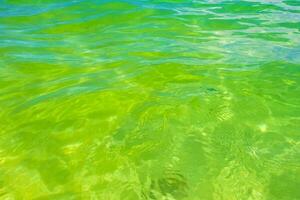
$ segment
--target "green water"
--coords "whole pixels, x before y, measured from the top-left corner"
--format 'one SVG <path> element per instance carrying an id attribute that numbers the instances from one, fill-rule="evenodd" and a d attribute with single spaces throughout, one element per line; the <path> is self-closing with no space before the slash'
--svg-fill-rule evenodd
<path id="1" fill-rule="evenodd" d="M 151 200 L 300 200 L 300 0 L 252 0 L 244 1 L 206 0 L 131 0 L 116 1 L 76 0 L 0 0 L 0 200 L 36 199 Z"/>

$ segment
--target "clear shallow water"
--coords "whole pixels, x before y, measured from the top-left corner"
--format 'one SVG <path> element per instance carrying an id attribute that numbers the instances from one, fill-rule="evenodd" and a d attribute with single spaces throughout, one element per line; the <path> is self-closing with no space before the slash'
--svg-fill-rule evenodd
<path id="1" fill-rule="evenodd" d="M 160 0 L 146 1 L 54 1 L 0 0 L 0 195 L 0 199 L 134 199 L 240 200 L 244 199 L 263 200 L 300 200 L 300 88 L 300 4 L 299 0 L 249 1 L 225 1 L 221 0 L 191 1 Z"/>

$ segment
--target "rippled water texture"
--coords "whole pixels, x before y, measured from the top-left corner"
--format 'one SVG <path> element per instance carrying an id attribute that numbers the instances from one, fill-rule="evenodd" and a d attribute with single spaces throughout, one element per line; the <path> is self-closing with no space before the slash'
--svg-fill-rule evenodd
<path id="1" fill-rule="evenodd" d="M 31 199 L 71 200 L 76 199 L 127 200 L 300 200 L 300 0 L 250 0 L 246 1 L 204 0 L 127 0 L 120 1 L 94 0 L 0 0 L 0 200 Z"/>

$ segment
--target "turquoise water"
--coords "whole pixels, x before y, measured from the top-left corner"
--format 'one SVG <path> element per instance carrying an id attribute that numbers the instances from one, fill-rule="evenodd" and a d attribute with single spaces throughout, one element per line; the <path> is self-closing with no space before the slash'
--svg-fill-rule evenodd
<path id="1" fill-rule="evenodd" d="M 57 0 L 0 0 L 0 200 L 31 199 L 170 200 L 300 200 L 300 0 L 252 0 L 244 1 L 206 0 L 139 0 L 135 1 Z"/>

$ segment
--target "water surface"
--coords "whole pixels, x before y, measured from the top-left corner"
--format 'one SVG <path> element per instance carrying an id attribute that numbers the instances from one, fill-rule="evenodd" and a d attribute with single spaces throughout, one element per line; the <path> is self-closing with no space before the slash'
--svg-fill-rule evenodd
<path id="1" fill-rule="evenodd" d="M 243 0 L 238 1 L 212 0 L 131 0 L 110 1 L 82 0 L 0 0 L 0 199 L 41 199 L 166 200 L 300 200 L 300 0 Z"/>

